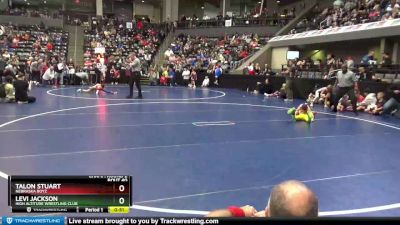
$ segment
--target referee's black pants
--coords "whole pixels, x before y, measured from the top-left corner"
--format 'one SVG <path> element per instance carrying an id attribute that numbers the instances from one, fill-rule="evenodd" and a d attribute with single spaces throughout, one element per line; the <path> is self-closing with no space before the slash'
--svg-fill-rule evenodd
<path id="1" fill-rule="evenodd" d="M 333 103 L 334 107 L 333 111 L 336 112 L 337 112 L 337 106 L 339 102 L 339 101 L 346 93 L 349 97 L 349 99 L 351 102 L 353 109 L 354 112 L 357 112 L 357 99 L 355 95 L 355 92 L 354 87 L 337 87 L 336 90 L 336 92 L 334 96 L 334 100 Z"/>
<path id="2" fill-rule="evenodd" d="M 141 85 L 140 80 L 141 82 L 141 77 L 140 72 L 136 71 L 134 72 L 132 72 L 131 76 L 129 78 L 129 86 L 130 90 L 129 95 L 131 97 L 133 97 L 133 87 L 135 83 L 138 90 L 138 97 L 142 97 Z"/>

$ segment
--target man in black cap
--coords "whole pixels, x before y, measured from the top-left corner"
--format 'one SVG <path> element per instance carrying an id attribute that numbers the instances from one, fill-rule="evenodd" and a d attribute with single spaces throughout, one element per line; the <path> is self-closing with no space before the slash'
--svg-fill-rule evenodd
<path id="1" fill-rule="evenodd" d="M 133 86 L 135 83 L 138 90 L 138 95 L 137 99 L 141 99 L 143 98 L 141 90 L 141 86 L 140 82 L 141 76 L 140 70 L 141 72 L 141 63 L 139 58 L 137 58 L 135 53 L 132 53 L 129 57 L 127 61 L 128 63 L 128 68 L 126 69 L 129 69 L 131 74 L 129 77 L 129 83 L 130 91 L 128 96 L 126 97 L 129 98 L 133 98 Z"/>

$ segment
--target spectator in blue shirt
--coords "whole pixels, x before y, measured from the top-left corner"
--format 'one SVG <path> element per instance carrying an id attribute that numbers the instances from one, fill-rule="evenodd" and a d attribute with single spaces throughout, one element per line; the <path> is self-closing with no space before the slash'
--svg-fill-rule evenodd
<path id="1" fill-rule="evenodd" d="M 366 55 L 362 58 L 361 64 L 366 65 L 370 65 L 370 61 L 373 61 L 374 60 L 374 56 L 375 52 L 373 50 L 371 51 Z"/>
<path id="2" fill-rule="evenodd" d="M 168 74 L 170 81 L 170 86 L 175 86 L 175 78 L 176 74 L 173 68 L 170 68 Z"/>
<path id="3" fill-rule="evenodd" d="M 214 84 L 218 86 L 219 84 L 220 77 L 222 76 L 222 69 L 220 64 L 219 63 L 216 67 L 215 72 L 215 80 Z"/>

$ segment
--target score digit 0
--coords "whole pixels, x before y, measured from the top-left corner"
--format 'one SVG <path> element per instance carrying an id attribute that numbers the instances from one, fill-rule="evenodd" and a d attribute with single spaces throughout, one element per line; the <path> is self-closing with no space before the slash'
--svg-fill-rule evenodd
<path id="1" fill-rule="evenodd" d="M 120 199 L 119 197 L 119 202 L 122 206 L 125 202 L 125 199 L 122 197 Z"/>
<path id="2" fill-rule="evenodd" d="M 125 190 L 125 186 L 124 185 L 120 185 L 119 187 L 119 191 L 122 192 L 126 191 Z"/>

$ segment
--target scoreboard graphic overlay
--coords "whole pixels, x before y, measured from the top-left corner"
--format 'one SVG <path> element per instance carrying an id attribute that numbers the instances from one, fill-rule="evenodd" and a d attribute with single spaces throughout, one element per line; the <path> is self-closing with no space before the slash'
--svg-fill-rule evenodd
<path id="1" fill-rule="evenodd" d="M 11 208 L 13 213 L 30 213 L 59 212 L 82 213 L 129 213 L 129 208 L 132 204 L 132 176 L 10 176 L 8 180 L 8 203 Z"/>

